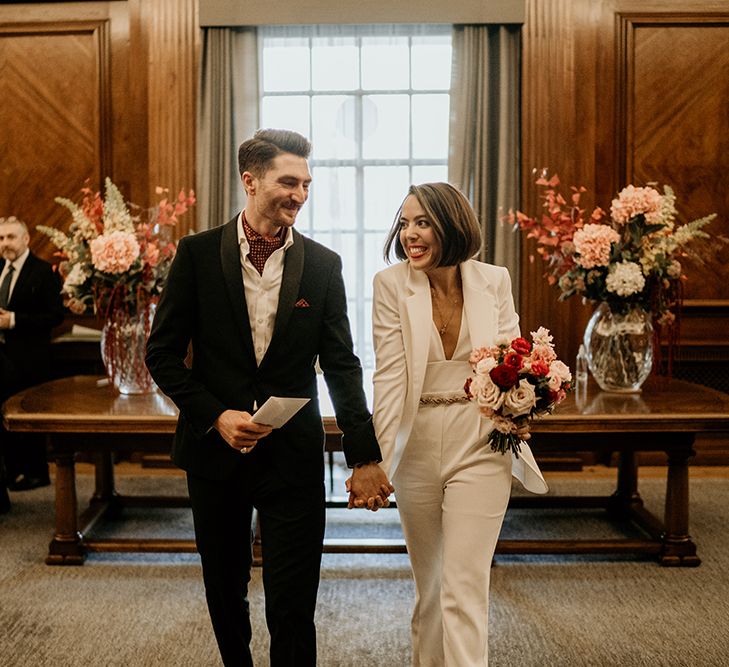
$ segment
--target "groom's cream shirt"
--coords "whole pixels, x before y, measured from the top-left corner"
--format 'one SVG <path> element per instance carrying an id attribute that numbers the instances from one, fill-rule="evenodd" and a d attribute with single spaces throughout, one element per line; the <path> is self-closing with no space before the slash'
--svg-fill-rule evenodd
<path id="1" fill-rule="evenodd" d="M 409 439 L 419 404 L 428 358 L 428 347 L 432 322 L 431 298 L 428 278 L 424 272 L 412 269 L 408 260 L 379 271 L 374 278 L 373 331 L 376 356 L 376 370 L 374 374 L 374 426 L 383 457 L 382 466 L 392 480 Z M 510 278 L 507 269 L 473 260 L 460 264 L 465 315 L 472 347 L 492 346 L 502 336 L 512 339 L 520 335 L 517 315 L 514 308 Z M 512 473 L 530 492 L 545 493 L 548 489 L 528 446 L 524 443 L 518 459 L 512 454 Z"/>

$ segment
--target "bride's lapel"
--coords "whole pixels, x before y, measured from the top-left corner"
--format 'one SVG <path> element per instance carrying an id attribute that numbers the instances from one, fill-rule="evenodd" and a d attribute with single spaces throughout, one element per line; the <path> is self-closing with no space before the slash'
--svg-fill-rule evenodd
<path id="1" fill-rule="evenodd" d="M 407 360 L 412 374 L 414 395 L 420 396 L 427 363 L 428 349 L 432 325 L 432 311 L 429 284 L 426 274 L 422 271 L 412 270 L 408 264 L 408 272 L 406 280 L 406 305 L 408 317 L 408 325 L 406 333 L 409 339 L 409 346 L 412 351 L 411 358 Z"/>
<path id="2" fill-rule="evenodd" d="M 473 260 L 462 263 L 461 267 L 464 301 L 464 308 L 472 345 L 473 348 L 493 345 L 498 331 L 498 313 L 492 287 L 488 282 L 478 262 Z"/>

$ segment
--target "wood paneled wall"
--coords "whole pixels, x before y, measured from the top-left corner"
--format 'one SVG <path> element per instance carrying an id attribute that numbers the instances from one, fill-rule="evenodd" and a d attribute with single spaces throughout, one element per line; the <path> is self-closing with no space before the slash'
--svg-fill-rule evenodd
<path id="1" fill-rule="evenodd" d="M 522 148 L 522 210 L 536 212 L 539 204 L 531 170 L 544 168 L 559 173 L 564 184 L 584 184 L 589 190 L 584 204 L 606 206 L 624 184 L 658 181 L 675 187 L 679 210 L 687 219 L 716 210 L 720 217 L 711 230 L 729 235 L 729 189 L 725 188 L 729 152 L 729 12 L 723 0 L 530 0 L 523 31 Z M 65 2 L 0 5 L 0 132 L 3 163 L 0 169 L 0 215 L 17 215 L 33 226 L 42 223 L 66 227 L 70 216 L 52 200 L 59 195 L 74 197 L 87 178 L 96 188 L 108 174 L 130 199 L 144 206 L 154 202 L 154 186 L 194 187 L 196 98 L 200 53 L 197 0 L 120 0 L 112 2 Z M 729 251 L 724 247 L 703 266 L 690 268 L 682 328 L 682 358 L 729 366 Z M 562 303 L 544 280 L 542 265 L 524 260 L 521 284 L 522 324 L 527 331 L 541 324 L 553 330 L 560 355 L 571 362 L 592 309 L 575 299 Z M 39 235 L 34 235 L 33 248 L 49 259 L 53 248 Z M 194 226 L 194 213 L 183 218 L 180 232 Z M 524 241 L 524 258 L 533 250 Z"/>
<path id="2" fill-rule="evenodd" d="M 679 3 L 662 0 L 529 0 L 523 41 L 522 118 L 522 202 L 524 211 L 535 212 L 540 208 L 531 170 L 545 167 L 559 174 L 564 185 L 576 184 L 588 187 L 585 205 L 608 207 L 616 192 L 629 183 L 642 186 L 652 181 L 670 185 L 677 194 L 677 206 L 683 222 L 716 211 L 719 217 L 710 227 L 711 233 L 729 236 L 729 189 L 726 185 L 729 157 L 729 11 L 726 2 L 691 0 Z M 680 356 L 690 376 L 692 362 L 709 357 L 729 370 L 729 246 L 714 243 L 702 266 L 688 266 L 682 322 Z M 592 308 L 574 299 L 558 304 L 556 290 L 546 285 L 539 259 L 524 262 L 521 299 L 524 330 L 543 324 L 553 330 L 561 354 L 568 360 L 573 359 Z M 534 250 L 525 240 L 523 247 L 526 257 Z"/>
<path id="3" fill-rule="evenodd" d="M 41 223 L 66 229 L 70 223 L 70 214 L 53 200 L 58 195 L 76 200 L 85 182 L 98 189 L 109 175 L 128 199 L 144 207 L 156 202 L 155 186 L 169 187 L 172 192 L 195 186 L 195 109 L 199 47 L 196 0 L 131 0 L 125 1 L 0 5 L 0 135 L 3 164 L 0 170 L 0 216 L 16 215 L 32 228 Z M 32 234 L 32 249 L 50 261 L 54 248 L 42 234 Z M 194 226 L 194 212 L 181 220 L 180 234 Z"/>

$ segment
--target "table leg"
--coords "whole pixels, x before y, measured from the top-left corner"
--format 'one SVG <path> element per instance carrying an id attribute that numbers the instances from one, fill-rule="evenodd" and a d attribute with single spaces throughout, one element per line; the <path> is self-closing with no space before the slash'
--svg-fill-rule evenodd
<path id="1" fill-rule="evenodd" d="M 634 450 L 621 450 L 619 454 L 617 482 L 616 490 L 610 498 L 607 507 L 609 514 L 617 519 L 628 519 L 635 508 L 642 507 L 643 502 L 638 492 L 638 476 Z"/>
<path id="2" fill-rule="evenodd" d="M 78 509 L 75 480 L 75 453 L 71 452 L 55 453 L 56 474 L 55 487 L 56 506 L 55 515 L 55 534 L 49 545 L 49 551 L 45 562 L 50 565 L 82 565 L 85 559 L 85 553 L 82 543 L 82 536 L 78 529 Z"/>
<path id="3" fill-rule="evenodd" d="M 689 514 L 689 486 L 688 461 L 694 453 L 691 447 L 693 443 L 693 435 L 686 447 L 668 450 L 668 470 L 665 501 L 665 532 L 662 536 L 663 547 L 660 557 L 661 564 L 665 566 L 698 566 L 702 560 L 696 555 L 696 547 L 688 534 Z"/>
<path id="4" fill-rule="evenodd" d="M 103 451 L 94 453 L 95 463 L 95 491 L 90 501 L 90 505 L 96 507 L 103 507 L 104 515 L 118 515 L 121 509 L 119 497 L 115 488 L 113 455 L 113 451 Z"/>

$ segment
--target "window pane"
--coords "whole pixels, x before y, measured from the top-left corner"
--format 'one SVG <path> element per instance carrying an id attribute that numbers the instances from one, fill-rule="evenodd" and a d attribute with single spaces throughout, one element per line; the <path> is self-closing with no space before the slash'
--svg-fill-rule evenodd
<path id="1" fill-rule="evenodd" d="M 331 230 L 356 229 L 356 201 L 355 182 L 356 172 L 354 167 L 317 167 L 312 170 L 313 182 L 316 186 L 313 191 L 314 225 L 317 230 Z"/>
<path id="2" fill-rule="evenodd" d="M 281 45 L 285 40 L 265 40 L 263 48 L 263 85 L 264 91 L 308 91 L 310 87 L 310 62 L 308 40 L 294 39 L 292 44 L 285 46 Z"/>
<path id="3" fill-rule="evenodd" d="M 442 89 L 446 91 L 450 89 L 452 51 L 450 43 L 450 37 L 441 36 L 433 37 L 413 37 L 412 56 L 412 88 L 422 90 Z"/>
<path id="4" fill-rule="evenodd" d="M 310 133 L 309 106 L 309 96 L 286 96 L 264 97 L 262 102 L 261 127 L 282 128 L 293 130 L 307 137 Z"/>
<path id="5" fill-rule="evenodd" d="M 313 97 L 312 102 L 313 126 L 313 151 L 312 158 L 317 159 L 350 159 L 355 157 L 356 151 L 355 116 L 356 103 L 354 96 L 322 95 Z"/>
<path id="6" fill-rule="evenodd" d="M 412 95 L 413 153 L 413 158 L 432 158 L 447 159 L 448 153 L 449 94 L 435 94 L 431 95 Z"/>
<path id="7" fill-rule="evenodd" d="M 409 52 L 408 41 L 406 37 L 363 37 L 362 42 L 362 89 L 370 90 L 405 89 L 409 87 Z"/>
<path id="8" fill-rule="evenodd" d="M 307 202 L 297 215 L 295 225 L 297 230 L 302 233 L 306 233 L 308 236 L 312 236 L 311 231 L 311 213 L 312 207 L 308 199 Z"/>
<path id="9" fill-rule="evenodd" d="M 409 154 L 409 95 L 367 95 L 362 98 L 363 110 L 363 143 L 362 152 L 365 159 L 407 158 Z"/>
<path id="10" fill-rule="evenodd" d="M 365 251 L 364 260 L 365 272 L 366 278 L 364 286 L 364 294 L 366 299 L 372 299 L 372 279 L 375 273 L 387 266 L 383 257 L 384 246 L 389 230 L 387 231 L 367 232 L 365 235 L 365 242 L 364 247 Z M 394 219 L 395 210 L 391 216 Z"/>
<path id="11" fill-rule="evenodd" d="M 310 200 L 298 216 L 297 229 L 341 254 L 349 314 L 356 351 L 366 372 L 371 376 L 374 359 L 371 336 L 372 279 L 376 272 L 387 266 L 382 256 L 384 242 L 410 184 L 447 180 L 449 97 L 451 66 L 451 29 L 445 25 L 407 37 L 400 26 L 395 34 L 384 34 L 382 26 L 347 26 L 343 33 L 305 26 L 290 26 L 280 30 L 266 27 L 261 56 L 263 93 L 261 103 L 261 127 L 289 127 L 312 139 L 313 151 L 310 162 L 313 178 Z"/>
<path id="12" fill-rule="evenodd" d="M 395 215 L 407 193 L 409 185 L 409 168 L 405 166 L 364 167 L 364 190 L 365 194 L 364 211 L 364 223 L 365 229 L 388 231 L 393 223 Z"/>
<path id="13" fill-rule="evenodd" d="M 448 169 L 447 165 L 421 165 L 419 166 L 414 166 L 412 170 L 412 183 L 417 184 L 432 182 L 447 182 L 448 178 Z"/>
<path id="14" fill-rule="evenodd" d="M 371 300 L 366 300 L 362 309 L 364 339 L 364 343 L 358 348 L 357 353 L 360 359 L 363 369 L 372 369 L 375 365 L 374 353 L 372 341 L 372 304 Z M 365 390 L 371 398 L 370 392 L 372 384 L 371 383 L 372 378 L 370 374 L 366 373 L 364 374 Z"/>
<path id="15" fill-rule="evenodd" d="M 359 68 L 359 56 L 354 37 L 348 38 L 314 38 L 312 45 L 312 61 L 313 67 L 312 78 L 314 90 L 350 90 L 358 88 Z"/>

